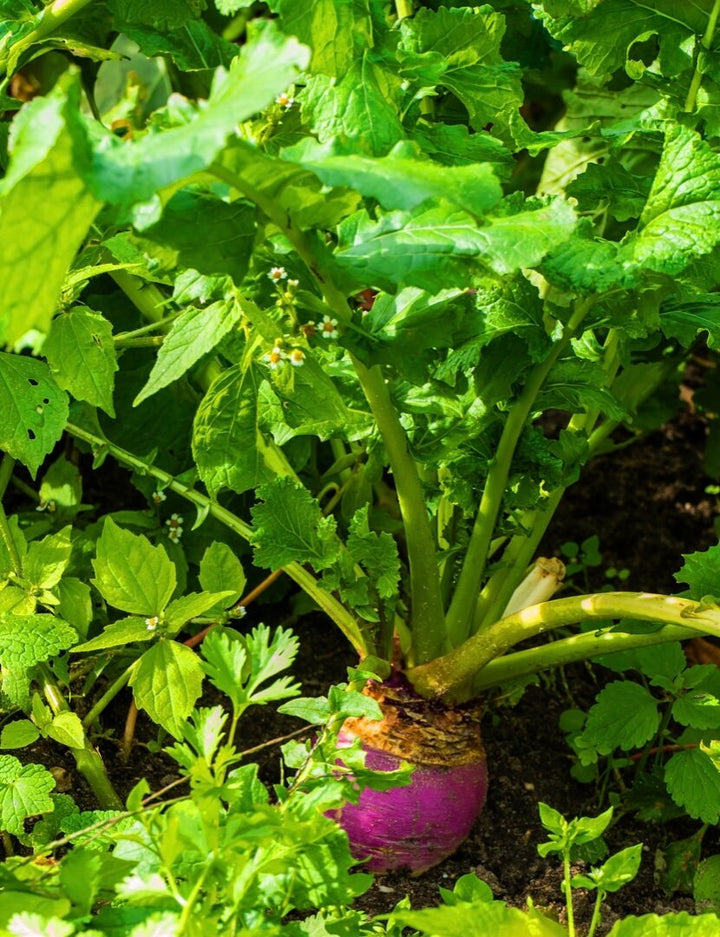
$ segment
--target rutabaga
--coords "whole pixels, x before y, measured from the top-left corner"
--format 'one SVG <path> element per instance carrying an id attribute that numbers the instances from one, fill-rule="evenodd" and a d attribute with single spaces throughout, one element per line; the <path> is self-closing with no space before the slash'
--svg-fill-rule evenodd
<path id="1" fill-rule="evenodd" d="M 0 59 L 10 77 L 20 65 L 31 72 L 58 47 L 104 61 L 96 79 L 64 57 L 60 73 L 14 116 L 0 164 L 7 167 L 0 194 L 0 339 L 0 446 L 35 474 L 65 431 L 100 462 L 109 454 L 131 470 L 154 515 L 143 522 L 191 579 L 210 540 L 249 541 L 257 567 L 286 573 L 345 634 L 383 698 L 400 685 L 407 694 L 366 738 L 369 722 L 346 727 L 366 743 L 371 764 L 404 757 L 403 731 L 427 710 L 433 738 L 467 722 L 474 740 L 460 764 L 437 743 L 411 749 L 418 779 L 402 796 L 409 843 L 370 842 L 378 801 L 372 794 L 341 813 L 361 855 L 379 865 L 427 867 L 464 835 L 484 796 L 484 768 L 474 709 L 498 682 L 601 653 L 720 631 L 713 576 L 693 577 L 689 599 L 634 592 L 552 598 L 562 576 L 559 562 L 534 559 L 556 507 L 594 453 L 611 449 L 614 430 L 640 434 L 669 413 L 663 403 L 699 333 L 719 343 L 720 171 L 716 31 L 720 0 L 678 6 L 671 17 L 631 0 L 484 5 L 278 0 L 241 10 L 225 2 L 212 15 L 179 0 L 161 6 L 75 1 L 9 22 Z M 84 37 L 88 18 L 134 41 L 149 78 L 143 93 L 125 79 L 115 53 L 79 42 L 72 23 L 82 7 Z M 432 833 L 426 783 L 441 777 L 448 796 L 457 773 L 470 775 L 466 812 L 450 822 L 458 798 L 446 800 Z M 161 658 L 199 687 L 199 667 L 173 645 L 185 621 L 170 635 L 160 627 L 142 633 Z M 519 652 L 514 645 L 544 632 L 590 622 L 597 628 Z M 132 687 L 156 714 L 165 688 L 138 666 Z M 191 693 L 176 691 L 166 720 L 179 732 L 192 706 Z M 109 623 L 137 638 L 146 617 L 160 624 L 170 593 L 132 625 Z M 24 557 L 5 564 L 6 596 L 18 596 L 10 580 Z M 2 524 L 6 553 L 13 560 L 14 520 Z M 624 629 L 635 620 L 658 626 L 640 635 Z M 198 511 L 194 524 L 179 509 L 183 499 Z M 92 643 L 100 622 L 82 622 Z"/>

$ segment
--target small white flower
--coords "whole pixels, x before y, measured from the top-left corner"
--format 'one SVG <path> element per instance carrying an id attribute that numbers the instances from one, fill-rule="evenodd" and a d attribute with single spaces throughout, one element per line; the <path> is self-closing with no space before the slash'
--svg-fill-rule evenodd
<path id="1" fill-rule="evenodd" d="M 275 370 L 281 365 L 285 357 L 286 357 L 284 351 L 277 345 L 272 348 L 272 350 L 263 356 L 263 361 L 268 364 L 271 369 Z"/>
<path id="2" fill-rule="evenodd" d="M 173 542 L 178 542 L 182 535 L 184 529 L 180 526 L 176 527 L 173 527 L 169 530 L 168 535 L 169 539 Z"/>
<path id="3" fill-rule="evenodd" d="M 153 493 L 152 498 L 153 502 L 158 505 L 167 500 L 167 496 L 164 491 L 158 489 Z"/>
<path id="4" fill-rule="evenodd" d="M 239 618 L 244 618 L 247 614 L 246 608 L 240 604 L 236 604 L 231 611 L 233 616 Z"/>
<path id="5" fill-rule="evenodd" d="M 182 527 L 183 521 L 183 517 L 177 513 L 173 513 L 167 521 L 165 522 L 167 526 L 174 529 L 175 528 Z"/>
<path id="6" fill-rule="evenodd" d="M 286 92 L 283 92 L 275 99 L 275 103 L 280 106 L 287 110 L 291 108 L 295 102 L 295 99 Z"/>
<path id="7" fill-rule="evenodd" d="M 55 512 L 56 508 L 56 504 L 54 500 L 44 500 L 40 500 L 40 501 L 35 510 L 38 511 L 44 511 L 46 510 L 51 513 Z"/>
<path id="8" fill-rule="evenodd" d="M 159 617 L 153 616 L 154 617 L 146 618 L 145 621 L 146 629 L 149 631 L 154 631 L 157 629 L 159 622 Z"/>
<path id="9" fill-rule="evenodd" d="M 323 338 L 336 339 L 340 334 L 337 329 L 338 320 L 327 315 L 325 315 L 320 325 L 320 332 Z"/>
<path id="10" fill-rule="evenodd" d="M 303 351 L 298 348 L 293 348 L 288 357 L 289 357 L 291 365 L 299 367 L 303 366 L 305 359 L 305 355 Z"/>
<path id="11" fill-rule="evenodd" d="M 267 275 L 269 279 L 274 282 L 278 282 L 287 279 L 287 273 L 284 267 L 272 267 Z"/>

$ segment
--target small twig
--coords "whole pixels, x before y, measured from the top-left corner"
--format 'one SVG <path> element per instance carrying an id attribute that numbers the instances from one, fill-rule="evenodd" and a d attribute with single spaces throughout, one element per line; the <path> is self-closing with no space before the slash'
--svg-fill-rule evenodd
<path id="1" fill-rule="evenodd" d="M 638 752 L 630 756 L 628 760 L 635 762 L 640 761 L 643 757 L 648 758 L 660 753 L 669 753 L 698 748 L 698 743 L 688 743 L 686 744 L 670 744 L 652 747 L 646 752 Z"/>

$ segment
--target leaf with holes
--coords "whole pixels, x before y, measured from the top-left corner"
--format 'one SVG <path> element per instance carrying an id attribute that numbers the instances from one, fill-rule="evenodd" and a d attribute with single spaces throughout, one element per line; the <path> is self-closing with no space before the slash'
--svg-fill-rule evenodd
<path id="1" fill-rule="evenodd" d="M 47 365 L 37 360 L 22 356 L 0 353 L 0 448 L 27 466 L 34 478 L 40 465 L 59 439 L 68 417 L 68 398 L 54 380 Z"/>

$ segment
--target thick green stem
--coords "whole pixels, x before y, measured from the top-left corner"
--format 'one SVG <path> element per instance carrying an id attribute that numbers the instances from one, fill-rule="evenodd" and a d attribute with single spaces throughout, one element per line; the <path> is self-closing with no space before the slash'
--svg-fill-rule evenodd
<path id="1" fill-rule="evenodd" d="M 412 612 L 413 650 L 417 661 L 421 662 L 432 659 L 443 648 L 444 638 L 442 630 L 443 611 L 435 547 L 423 490 L 416 464 L 410 455 L 408 441 L 390 397 L 389 390 L 379 367 L 368 368 L 353 358 L 356 374 L 377 424 L 387 451 L 398 495 L 399 504 L 407 534 Z M 216 164 L 211 168 L 215 175 L 253 201 L 284 234 L 316 280 L 326 303 L 345 327 L 351 322 L 351 312 L 345 296 L 334 283 L 332 273 L 332 257 L 319 242 L 314 242 L 288 222 L 286 215 L 276 203 L 250 186 L 241 176 Z"/>
<path id="2" fill-rule="evenodd" d="M 39 14 L 35 28 L 10 48 L 7 58 L 3 64 L 3 70 L 7 70 L 7 65 L 10 64 L 10 71 L 14 69 L 22 53 L 35 44 L 48 36 L 68 19 L 80 11 L 89 4 L 92 0 L 54 0 Z"/>
<path id="3" fill-rule="evenodd" d="M 509 599 L 530 564 L 567 487 L 563 486 L 553 491 L 541 509 L 528 512 L 521 518 L 520 527 L 529 533 L 514 535 L 504 554 L 502 566 L 489 580 L 480 595 L 475 611 L 473 633 L 488 627 L 501 617 Z M 588 459 L 603 440 L 619 425 L 619 421 L 607 421 L 594 430 L 600 411 L 595 408 L 585 413 L 575 414 L 568 423 L 568 430 L 575 432 L 585 431 L 588 436 Z M 605 386 L 611 386 L 619 367 L 619 338 L 616 330 L 610 330 L 605 343 L 604 363 L 606 374 Z"/>
<path id="4" fill-rule="evenodd" d="M 702 74 L 696 62 L 696 65 L 683 109 L 686 113 L 690 113 L 695 110 L 697 96 L 702 82 Z M 708 22 L 705 33 L 701 41 L 702 46 L 707 50 L 711 48 L 720 12 L 720 0 L 715 0 L 712 10 L 709 16 Z"/>
<path id="5" fill-rule="evenodd" d="M 132 672 L 132 666 L 126 669 L 110 686 L 90 710 L 86 715 L 82 721 L 85 728 L 89 728 L 98 718 L 105 709 L 128 683 Z"/>
<path id="6" fill-rule="evenodd" d="M 109 275 L 148 321 L 152 323 L 157 323 L 164 318 L 164 310 L 168 300 L 157 286 L 129 273 L 125 270 L 116 270 Z"/>
<path id="7" fill-rule="evenodd" d="M 505 655 L 492 661 L 477 674 L 473 681 L 473 692 L 478 693 L 511 681 L 545 671 L 552 668 L 594 658 L 603 655 L 671 642 L 684 640 L 695 635 L 685 627 L 669 625 L 654 632 L 639 634 L 620 632 L 609 628 L 579 634 L 525 650 Z"/>
<path id="8" fill-rule="evenodd" d="M 73 436 L 86 442 L 96 451 L 104 449 L 120 462 L 140 472 L 155 478 L 163 485 L 195 505 L 201 511 L 209 514 L 247 541 L 252 539 L 253 531 L 251 526 L 207 496 L 177 480 L 170 474 L 127 451 L 69 422 L 64 428 Z M 367 642 L 354 617 L 335 597 L 320 586 L 312 573 L 298 563 L 289 563 L 283 567 L 284 572 L 301 587 L 337 625 L 361 657 L 367 656 L 368 651 Z"/>
<path id="9" fill-rule="evenodd" d="M 469 633 L 485 569 L 490 544 L 501 507 L 510 470 L 513 455 L 538 393 L 553 366 L 587 312 L 588 307 L 584 304 L 578 308 L 568 323 L 562 340 L 555 345 L 547 359 L 532 370 L 522 392 L 510 410 L 494 457 L 490 465 L 486 482 L 452 601 L 446 617 L 446 630 L 451 646 L 458 646 Z"/>
<path id="10" fill-rule="evenodd" d="M 409 451 L 407 437 L 400 423 L 386 384 L 378 367 L 367 369 L 360 361 L 355 361 L 355 367 L 381 434 L 390 462 L 405 530 L 410 572 L 412 642 L 416 663 L 432 660 L 443 649 L 444 637 L 442 625 L 443 617 L 437 556 L 424 493 L 416 464 Z"/>
<path id="11" fill-rule="evenodd" d="M 89 785 L 102 809 L 122 809 L 122 803 L 110 780 L 104 763 L 99 753 L 86 737 L 83 748 L 69 746 L 77 767 Z M 71 710 L 47 665 L 40 665 L 39 670 L 45 697 L 54 715 Z"/>
<path id="12" fill-rule="evenodd" d="M 611 592 L 562 598 L 532 606 L 498 621 L 490 628 L 473 636 L 445 656 L 408 671 L 408 677 L 420 694 L 427 697 L 440 696 L 447 700 L 456 701 L 464 694 L 457 691 L 477 674 L 474 686 L 482 682 L 482 671 L 514 645 L 530 637 L 583 621 L 624 619 L 664 623 L 684 627 L 686 638 L 691 632 L 720 636 L 720 606 L 707 607 L 688 599 L 649 593 L 625 592 Z M 555 666 L 560 659 L 556 642 L 527 652 L 541 663 L 537 670 Z M 678 640 L 674 633 L 668 640 Z"/>

